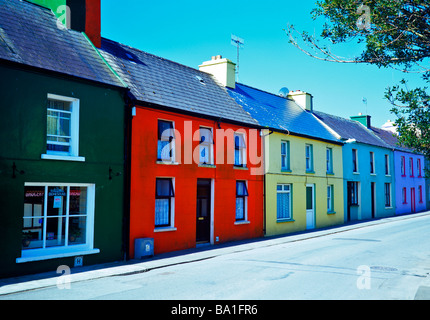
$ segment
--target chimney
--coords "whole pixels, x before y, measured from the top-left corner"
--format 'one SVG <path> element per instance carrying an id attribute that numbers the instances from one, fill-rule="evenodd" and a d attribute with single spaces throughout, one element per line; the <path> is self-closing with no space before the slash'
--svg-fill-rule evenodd
<path id="1" fill-rule="evenodd" d="M 228 59 L 224 58 L 220 55 L 216 55 L 218 56 L 213 56 L 211 60 L 204 62 L 199 66 L 199 70 L 213 75 L 221 84 L 225 86 L 230 88 L 235 89 L 236 77 L 235 63 L 234 63 Z"/>
<path id="2" fill-rule="evenodd" d="M 60 22 L 74 30 L 84 32 L 97 48 L 101 48 L 101 0 L 59 0 L 55 1 L 41 0 L 26 0 L 29 2 L 51 9 L 54 14 L 56 15 Z M 66 5 L 70 11 L 66 13 Z"/>
<path id="3" fill-rule="evenodd" d="M 351 116 L 350 119 L 356 121 L 360 122 L 362 124 L 368 128 L 371 128 L 371 116 L 367 115 L 363 115 L 360 112 L 358 116 Z"/>
<path id="4" fill-rule="evenodd" d="M 313 112 L 313 96 L 309 93 L 298 90 L 296 91 L 290 91 L 288 95 L 288 98 L 290 98 L 294 100 L 301 108 L 310 112 Z"/>

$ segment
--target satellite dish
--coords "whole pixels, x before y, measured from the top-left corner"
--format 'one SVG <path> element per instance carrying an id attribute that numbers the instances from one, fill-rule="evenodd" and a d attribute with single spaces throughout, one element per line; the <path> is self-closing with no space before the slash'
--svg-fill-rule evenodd
<path id="1" fill-rule="evenodd" d="M 278 95 L 282 97 L 287 98 L 288 95 L 290 91 L 287 87 L 284 87 L 280 89 L 278 93 Z"/>

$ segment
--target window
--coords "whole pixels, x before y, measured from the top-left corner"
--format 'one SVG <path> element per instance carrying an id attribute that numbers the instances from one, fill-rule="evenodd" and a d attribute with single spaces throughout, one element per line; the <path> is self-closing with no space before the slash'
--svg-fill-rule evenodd
<path id="1" fill-rule="evenodd" d="M 155 227 L 169 227 L 173 226 L 173 215 L 174 193 L 173 182 L 171 178 L 156 178 L 155 217 Z"/>
<path id="2" fill-rule="evenodd" d="M 370 152 L 370 173 L 373 174 L 375 173 L 375 165 L 374 152 Z"/>
<path id="3" fill-rule="evenodd" d="M 209 128 L 200 127 L 200 131 L 199 129 L 200 135 L 200 164 L 213 164 L 213 137 L 212 130 L 213 129 Z"/>
<path id="4" fill-rule="evenodd" d="M 290 220 L 292 219 L 291 192 L 292 185 L 290 184 L 278 184 L 277 187 L 277 219 L 278 221 L 283 220 Z"/>
<path id="5" fill-rule="evenodd" d="M 246 146 L 244 136 L 243 134 L 236 134 L 234 135 L 235 145 L 235 160 L 234 165 L 240 167 L 246 167 Z"/>
<path id="6" fill-rule="evenodd" d="M 157 160 L 164 161 L 174 162 L 174 140 L 175 138 L 173 122 L 162 120 L 158 120 L 158 135 L 157 156 Z"/>
<path id="7" fill-rule="evenodd" d="M 41 260 L 63 256 L 74 255 L 80 252 L 95 253 L 97 252 L 90 252 L 93 248 L 94 208 L 95 186 L 87 184 L 49 184 L 25 183 L 23 226 L 22 233 L 22 257 L 17 262 Z"/>
<path id="8" fill-rule="evenodd" d="M 423 203 L 423 197 L 422 186 L 420 185 L 418 186 L 419 196 L 419 203 Z"/>
<path id="9" fill-rule="evenodd" d="M 409 158 L 409 173 L 410 177 L 413 177 L 414 175 L 413 162 L 413 158 Z"/>
<path id="10" fill-rule="evenodd" d="M 85 158 L 79 156 L 79 99 L 64 97 L 52 94 L 48 94 L 47 107 L 47 137 L 46 154 L 42 155 L 42 159 L 72 160 L 79 161 L 85 161 Z"/>
<path id="11" fill-rule="evenodd" d="M 281 141 L 281 170 L 288 171 L 290 170 L 290 142 L 288 141 Z"/>
<path id="12" fill-rule="evenodd" d="M 313 172 L 313 146 L 309 144 L 306 144 L 305 147 L 305 156 L 306 168 L 306 172 Z"/>
<path id="13" fill-rule="evenodd" d="M 327 148 L 326 151 L 326 169 L 327 173 L 333 173 L 333 153 L 332 148 Z"/>
<path id="14" fill-rule="evenodd" d="M 352 158 L 353 172 L 357 173 L 358 171 L 358 164 L 357 149 L 352 149 Z"/>
<path id="15" fill-rule="evenodd" d="M 334 212 L 334 186 L 332 185 L 328 185 L 327 188 L 327 212 Z"/>
<path id="16" fill-rule="evenodd" d="M 246 207 L 247 201 L 246 201 L 248 194 L 247 186 L 245 181 L 237 181 L 236 184 L 236 221 L 242 221 L 246 220 L 246 214 L 247 212 Z"/>
<path id="17" fill-rule="evenodd" d="M 403 204 L 407 204 L 407 190 L 404 186 L 404 188 L 402 188 L 402 202 Z"/>
<path id="18" fill-rule="evenodd" d="M 390 174 L 389 165 L 389 155 L 386 154 L 385 157 L 385 175 L 389 175 Z"/>
<path id="19" fill-rule="evenodd" d="M 421 159 L 418 158 L 417 161 L 418 177 L 422 177 L 422 172 L 421 163 Z"/>
<path id="20" fill-rule="evenodd" d="M 391 207 L 391 184 L 389 183 L 385 183 L 385 207 Z"/>
<path id="21" fill-rule="evenodd" d="M 403 156 L 401 156 L 401 174 L 402 176 L 406 176 L 405 169 L 405 157 Z"/>
<path id="22" fill-rule="evenodd" d="M 357 205 L 359 204 L 358 195 L 358 182 L 348 182 L 347 189 L 348 187 L 348 200 L 350 205 Z"/>

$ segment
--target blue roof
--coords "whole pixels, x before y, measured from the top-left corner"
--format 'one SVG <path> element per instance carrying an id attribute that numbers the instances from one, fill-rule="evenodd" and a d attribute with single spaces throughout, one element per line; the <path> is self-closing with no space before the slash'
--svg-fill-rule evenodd
<path id="1" fill-rule="evenodd" d="M 336 136 L 327 129 L 312 113 L 301 108 L 293 100 L 253 88 L 243 84 L 236 83 L 236 88 L 232 89 L 228 88 L 228 92 L 235 100 L 239 104 L 262 126 L 275 130 L 287 132 L 294 135 L 305 136 L 310 138 L 340 143 Z"/>
<path id="2" fill-rule="evenodd" d="M 125 87 L 109 68 L 83 33 L 62 27 L 61 23 L 57 25 L 58 20 L 51 10 L 39 6 L 25 1 L 13 0 L 0 0 L 0 60 L 12 62 L 23 65 L 42 69 L 118 87 Z"/>

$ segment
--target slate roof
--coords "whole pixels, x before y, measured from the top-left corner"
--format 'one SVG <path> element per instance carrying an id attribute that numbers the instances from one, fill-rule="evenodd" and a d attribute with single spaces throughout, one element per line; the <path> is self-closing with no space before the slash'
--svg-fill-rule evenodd
<path id="1" fill-rule="evenodd" d="M 385 148 L 393 148 L 381 139 L 370 130 L 360 123 L 359 122 L 347 119 L 337 116 L 318 111 L 313 111 L 316 116 L 333 130 L 341 136 L 342 140 L 354 139 L 358 142 Z"/>
<path id="2" fill-rule="evenodd" d="M 372 131 L 380 138 L 392 148 L 398 151 L 401 151 L 411 153 L 416 153 L 415 151 L 411 149 L 404 146 L 399 145 L 397 135 L 392 132 L 388 130 L 380 129 L 382 128 L 371 127 Z"/>
<path id="3" fill-rule="evenodd" d="M 13 0 L 0 0 L 0 61 L 5 60 L 60 73 L 118 87 L 124 87 L 123 85 L 109 68 L 94 48 L 82 33 L 57 26 L 57 18 L 50 10 L 25 1 Z"/>
<path id="4" fill-rule="evenodd" d="M 236 89 L 227 88 L 229 93 L 235 100 L 239 104 L 256 119 L 261 126 L 266 127 L 270 129 L 288 132 L 294 134 L 308 137 L 314 139 L 319 139 L 327 141 L 339 143 L 340 142 L 334 134 L 332 133 L 309 112 L 304 110 L 292 100 L 242 84 L 236 82 Z"/>
<path id="5" fill-rule="evenodd" d="M 115 70 L 128 86 L 135 99 L 140 102 L 153 104 L 163 107 L 172 108 L 179 111 L 191 112 L 201 116 L 209 116 L 223 121 L 228 120 L 257 126 L 257 122 L 235 102 L 228 94 L 226 90 L 213 76 L 195 69 L 145 52 L 114 41 L 102 38 L 102 46 L 100 51 L 111 67 Z"/>

